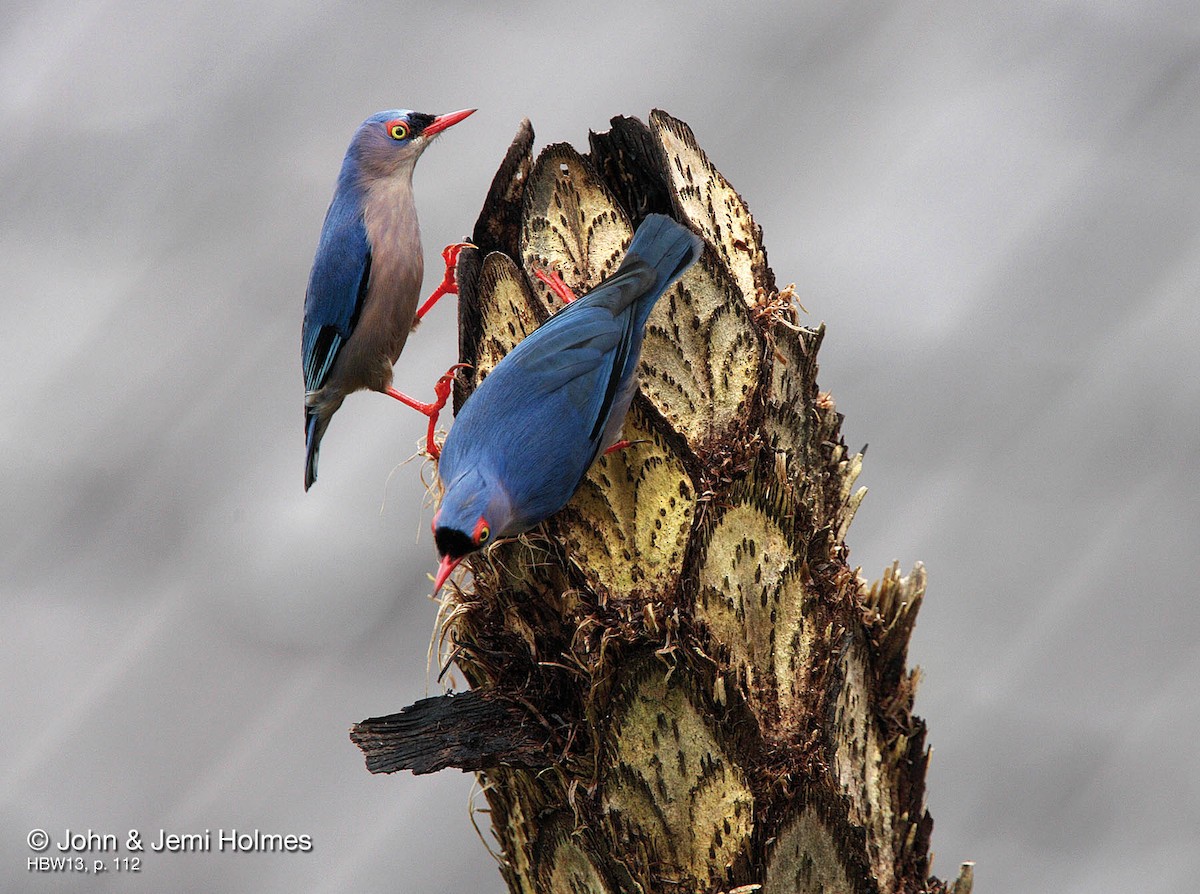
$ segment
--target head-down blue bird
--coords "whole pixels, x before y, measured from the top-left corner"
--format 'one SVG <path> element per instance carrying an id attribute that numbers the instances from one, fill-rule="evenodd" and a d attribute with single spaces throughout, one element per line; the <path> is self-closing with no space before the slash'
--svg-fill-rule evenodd
<path id="1" fill-rule="evenodd" d="M 452 370 L 438 382 L 436 401 L 427 405 L 391 388 L 393 368 L 414 325 L 443 293 L 457 291 L 452 272 L 460 245 L 448 246 L 443 255 L 448 268 L 441 286 L 419 310 L 417 306 L 423 275 L 423 260 L 417 216 L 412 193 L 413 166 L 436 135 L 475 112 L 469 109 L 437 116 L 405 110 L 389 110 L 373 114 L 360 125 L 348 147 L 323 226 L 306 294 L 302 336 L 302 360 L 305 385 L 306 491 L 315 480 L 319 445 L 331 419 L 349 393 L 366 388 L 387 394 L 430 416 L 427 449 L 436 454 L 432 436 L 438 413 L 450 391 Z"/>
<path id="2" fill-rule="evenodd" d="M 702 241 L 689 230 L 664 215 L 651 214 L 640 225 L 618 270 L 593 290 L 560 310 L 507 354 L 463 405 L 442 448 L 438 472 L 445 491 L 432 526 L 441 560 L 435 582 L 435 594 L 463 557 L 497 539 L 525 532 L 562 508 L 576 491 L 598 454 L 615 446 L 637 385 L 637 370 L 646 320 L 659 297 L 700 256 Z"/>

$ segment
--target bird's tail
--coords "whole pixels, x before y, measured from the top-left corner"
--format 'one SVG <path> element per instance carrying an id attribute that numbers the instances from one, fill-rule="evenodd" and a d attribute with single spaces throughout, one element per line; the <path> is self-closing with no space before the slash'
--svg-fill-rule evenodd
<path id="1" fill-rule="evenodd" d="M 307 491 L 315 481 L 317 476 L 317 464 L 320 442 L 329 423 L 329 417 L 322 417 L 315 409 L 306 407 L 305 415 L 306 447 L 305 480 L 305 491 Z"/>
<path id="2" fill-rule="evenodd" d="M 701 238 L 683 225 L 662 214 L 648 214 L 635 233 L 621 266 L 625 266 L 640 260 L 652 267 L 658 277 L 654 287 L 640 299 L 639 318 L 636 322 L 639 331 L 660 295 L 699 258 L 703 247 Z"/>

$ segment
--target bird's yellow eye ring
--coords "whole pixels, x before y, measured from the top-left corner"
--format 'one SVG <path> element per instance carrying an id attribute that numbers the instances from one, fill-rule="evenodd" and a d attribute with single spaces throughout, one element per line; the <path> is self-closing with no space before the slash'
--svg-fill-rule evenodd
<path id="1" fill-rule="evenodd" d="M 395 120 L 388 123 L 388 133 L 391 138 L 395 140 L 400 141 L 408 138 L 410 132 L 407 124 L 402 121 Z"/>
<path id="2" fill-rule="evenodd" d="M 477 545 L 481 545 L 487 542 L 490 537 L 490 527 L 484 519 L 480 517 L 476 524 L 473 534 L 474 541 Z"/>

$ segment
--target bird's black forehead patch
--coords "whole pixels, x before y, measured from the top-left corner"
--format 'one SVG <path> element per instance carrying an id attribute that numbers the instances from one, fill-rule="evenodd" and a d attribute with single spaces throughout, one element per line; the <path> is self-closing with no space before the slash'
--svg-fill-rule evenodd
<path id="1" fill-rule="evenodd" d="M 472 539 L 465 533 L 456 529 L 444 527 L 438 527 L 435 532 L 435 541 L 439 554 L 453 558 L 459 558 L 468 554 L 477 548 Z"/>
<path id="2" fill-rule="evenodd" d="M 408 117 L 414 134 L 418 135 L 435 120 L 436 116 L 424 113 L 412 112 Z"/>

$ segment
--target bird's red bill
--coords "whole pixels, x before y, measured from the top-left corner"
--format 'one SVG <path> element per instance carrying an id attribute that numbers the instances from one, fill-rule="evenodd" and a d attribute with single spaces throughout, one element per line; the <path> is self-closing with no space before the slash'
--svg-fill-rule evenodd
<path id="1" fill-rule="evenodd" d="M 454 125 L 474 113 L 477 109 L 466 109 L 437 116 L 423 131 L 422 135 L 428 137 L 432 136 Z"/>
<path id="2" fill-rule="evenodd" d="M 463 557 L 454 558 L 449 556 L 442 556 L 435 579 L 435 584 L 433 595 L 436 596 L 448 578 L 451 573 L 458 565 L 462 561 Z"/>

